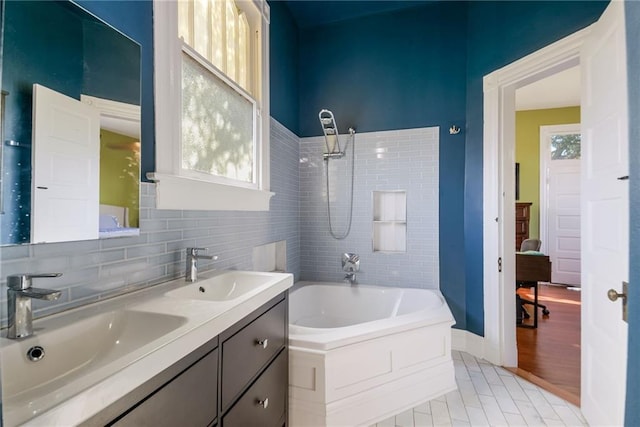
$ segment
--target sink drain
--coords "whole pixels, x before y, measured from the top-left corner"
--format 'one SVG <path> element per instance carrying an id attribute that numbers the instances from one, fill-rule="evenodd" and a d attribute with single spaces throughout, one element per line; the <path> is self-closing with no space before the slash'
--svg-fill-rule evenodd
<path id="1" fill-rule="evenodd" d="M 35 362 L 36 362 L 42 359 L 45 355 L 45 351 L 43 347 L 39 346 L 32 346 L 27 352 L 27 357 L 30 361 Z"/>
<path id="2" fill-rule="evenodd" d="M 206 292 L 205 287 L 204 289 L 201 285 L 199 288 L 199 290 L 201 293 L 205 293 Z"/>

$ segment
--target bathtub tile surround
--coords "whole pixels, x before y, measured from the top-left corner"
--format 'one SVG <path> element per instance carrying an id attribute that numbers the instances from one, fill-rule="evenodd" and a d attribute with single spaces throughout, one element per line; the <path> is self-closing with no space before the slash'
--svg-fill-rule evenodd
<path id="1" fill-rule="evenodd" d="M 345 252 L 359 253 L 361 261 L 358 279 L 360 283 L 391 286 L 403 286 L 438 289 L 439 285 L 439 164 L 439 127 L 425 128 L 355 134 L 355 174 L 352 228 L 349 236 L 343 240 L 336 240 L 329 234 L 328 227 L 325 164 L 322 159 L 324 137 L 300 138 L 300 260 L 302 280 L 335 282 L 343 279 L 339 256 Z M 389 253 L 373 252 L 373 191 L 406 190 L 406 253 Z M 338 160 L 330 160 L 330 199 L 334 229 L 339 233 L 346 229 L 346 221 L 349 205 L 351 150 L 350 146 L 346 157 Z"/>
<path id="2" fill-rule="evenodd" d="M 62 272 L 63 276 L 56 279 L 37 279 L 35 286 L 61 290 L 63 295 L 56 301 L 44 302 L 33 300 L 35 318 L 160 283 L 184 274 L 184 248 L 189 247 L 209 247 L 209 253 L 219 255 L 218 261 L 200 260 L 201 271 L 213 268 L 224 269 L 252 270 L 252 253 L 254 246 L 286 239 L 286 263 L 288 270 L 298 277 L 300 269 L 298 217 L 298 170 L 299 148 L 298 137 L 272 118 L 271 123 L 271 186 L 276 195 L 272 199 L 270 212 L 230 212 L 163 210 L 155 210 L 155 189 L 152 183 L 141 183 L 141 232 L 139 236 L 101 240 L 5 247 L 0 248 L 0 309 L 2 325 L 6 325 L 6 275 L 30 272 Z"/>
<path id="3" fill-rule="evenodd" d="M 463 352 L 453 351 L 453 355 L 458 389 L 438 398 L 398 414 L 376 424 L 375 427 L 415 427 L 438 426 L 481 426 L 498 425 L 521 426 L 587 426 L 579 408 L 538 387 L 502 368 Z"/>

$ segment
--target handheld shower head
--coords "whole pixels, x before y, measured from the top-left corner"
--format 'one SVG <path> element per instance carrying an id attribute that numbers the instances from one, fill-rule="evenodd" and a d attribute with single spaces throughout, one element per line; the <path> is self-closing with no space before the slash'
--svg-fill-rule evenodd
<path id="1" fill-rule="evenodd" d="M 335 128 L 337 127 L 335 121 L 334 115 L 331 111 L 326 109 L 322 109 L 319 113 L 319 118 L 323 128 Z"/>
<path id="2" fill-rule="evenodd" d="M 322 109 L 319 113 L 319 119 L 322 126 L 323 133 L 325 137 L 325 141 L 326 151 L 328 154 L 337 153 L 341 152 L 339 142 L 339 135 L 337 125 L 333 114 L 330 110 Z"/>

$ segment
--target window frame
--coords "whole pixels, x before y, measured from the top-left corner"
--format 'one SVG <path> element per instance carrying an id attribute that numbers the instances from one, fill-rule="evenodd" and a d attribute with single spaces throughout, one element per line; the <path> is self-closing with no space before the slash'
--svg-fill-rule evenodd
<path id="1" fill-rule="evenodd" d="M 201 59 L 193 55 L 194 50 L 184 43 L 178 36 L 178 6 L 176 1 L 154 0 L 154 30 L 155 134 L 155 172 L 146 174 L 148 178 L 156 183 L 156 204 L 158 209 L 235 210 L 269 210 L 269 200 L 275 194 L 270 192 L 269 165 L 269 134 L 270 128 L 269 95 L 269 7 L 266 0 L 238 1 L 243 7 L 255 7 L 259 17 L 260 27 L 257 31 L 257 50 L 255 57 L 258 77 L 252 77 L 252 97 L 256 104 L 254 132 L 256 155 L 254 185 L 219 176 L 214 178 L 210 176 L 205 179 L 193 173 L 186 173 L 182 166 L 181 136 L 182 96 L 182 57 L 185 46 L 190 50 L 189 55 L 197 61 Z M 243 89 L 221 72 L 215 72 L 209 64 L 207 68 L 241 94 Z"/>

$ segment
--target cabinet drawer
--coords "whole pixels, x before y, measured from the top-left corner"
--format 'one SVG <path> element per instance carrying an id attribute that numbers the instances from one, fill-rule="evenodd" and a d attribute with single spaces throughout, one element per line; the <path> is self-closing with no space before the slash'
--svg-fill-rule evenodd
<path id="1" fill-rule="evenodd" d="M 529 211 L 529 205 L 517 205 L 516 207 L 515 214 L 515 218 L 518 219 L 528 219 L 530 214 Z"/>
<path id="2" fill-rule="evenodd" d="M 125 415 L 110 425 L 115 426 L 172 426 L 185 425 L 206 427 L 214 421 L 217 415 L 217 380 L 218 350 L 216 349 L 204 357 L 138 405 Z"/>
<path id="3" fill-rule="evenodd" d="M 517 220 L 516 223 L 516 227 L 515 231 L 516 235 L 521 234 L 528 234 L 529 225 L 529 221 L 521 220 Z"/>
<path id="4" fill-rule="evenodd" d="M 237 402 L 223 418 L 222 427 L 271 427 L 280 426 L 284 419 L 287 389 L 287 355 L 286 350 L 281 352 L 275 360 Z"/>
<path id="5" fill-rule="evenodd" d="M 285 344 L 286 322 L 286 300 L 281 302 L 242 329 L 222 344 L 222 407 L 223 411 L 231 404 L 234 398 L 239 395 L 252 378 L 256 376 L 259 371 Z"/>

